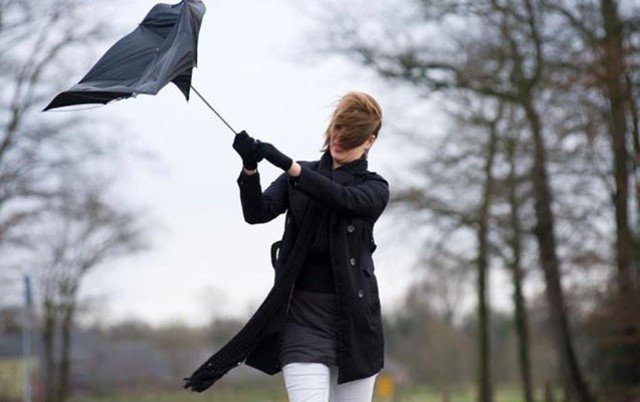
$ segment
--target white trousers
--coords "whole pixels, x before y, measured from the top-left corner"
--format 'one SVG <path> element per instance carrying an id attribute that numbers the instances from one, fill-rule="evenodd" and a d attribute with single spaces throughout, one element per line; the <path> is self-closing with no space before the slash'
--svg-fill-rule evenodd
<path id="1" fill-rule="evenodd" d="M 371 402 L 375 381 L 377 374 L 366 378 L 351 381 L 337 385 L 337 366 L 330 367 L 320 363 L 288 363 L 282 369 L 289 402 Z"/>

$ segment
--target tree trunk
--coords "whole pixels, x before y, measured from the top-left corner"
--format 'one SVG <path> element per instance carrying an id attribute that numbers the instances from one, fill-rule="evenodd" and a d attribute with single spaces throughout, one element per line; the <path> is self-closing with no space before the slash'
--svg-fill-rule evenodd
<path id="1" fill-rule="evenodd" d="M 44 361 L 43 367 L 44 375 L 44 385 L 43 390 L 44 398 L 44 402 L 55 402 L 56 388 L 55 339 L 56 321 L 56 311 L 51 301 L 45 301 L 44 306 L 44 322 L 42 330 L 43 351 Z"/>
<path id="2" fill-rule="evenodd" d="M 634 238 L 630 226 L 628 209 L 630 204 L 629 179 L 629 168 L 630 154 L 627 148 L 628 134 L 627 113 L 635 108 L 635 104 L 628 91 L 626 69 L 623 46 L 624 36 L 623 27 L 616 0 L 601 0 L 600 7 L 603 22 L 604 36 L 601 42 L 601 64 L 605 75 L 604 79 L 605 95 L 609 102 L 610 132 L 614 162 L 614 170 L 616 189 L 614 196 L 616 223 L 616 251 L 618 294 L 614 299 L 610 331 L 614 340 L 609 346 L 607 355 L 610 371 L 611 386 L 622 394 L 636 387 L 640 381 L 640 375 L 636 365 L 640 358 L 640 329 L 637 323 L 637 312 L 628 307 L 633 305 L 634 290 L 638 289 L 637 266 L 634 270 Z M 634 141 L 637 153 L 637 125 Z"/>
<path id="3" fill-rule="evenodd" d="M 571 395 L 580 402 L 589 402 L 593 401 L 578 364 L 572 341 L 572 337 L 568 322 L 565 300 L 561 284 L 560 266 L 557 254 L 557 243 L 555 235 L 555 223 L 551 207 L 552 199 L 546 167 L 546 148 L 544 142 L 539 114 L 531 102 L 532 97 L 528 94 L 524 96 L 522 104 L 528 120 L 534 144 L 534 161 L 532 171 L 532 179 L 535 203 L 534 208 L 537 221 L 534 230 L 539 247 L 539 257 L 544 273 L 546 285 L 545 289 L 550 311 L 550 316 L 556 345 L 559 349 L 560 366 L 571 388 Z"/>
<path id="4" fill-rule="evenodd" d="M 490 317 L 487 287 L 489 260 L 489 250 L 488 239 L 490 210 L 494 184 L 494 179 L 492 173 L 496 150 L 497 135 L 495 126 L 493 123 L 490 128 L 490 134 L 484 172 L 485 178 L 482 203 L 479 212 L 478 241 L 478 301 L 479 323 L 479 386 L 478 402 L 489 402 L 493 400 L 492 393 L 491 362 Z"/>
<path id="5" fill-rule="evenodd" d="M 544 386 L 544 402 L 555 402 L 554 393 L 553 388 L 550 382 L 551 381 L 545 381 Z"/>
<path id="6" fill-rule="evenodd" d="M 633 278 L 631 274 L 631 249 L 632 239 L 630 233 L 628 217 L 629 193 L 628 184 L 629 178 L 628 163 L 626 111 L 627 107 L 625 85 L 625 70 L 622 43 L 623 34 L 622 25 L 618 13 L 616 0 L 601 0 L 601 12 L 603 20 L 605 35 L 602 41 L 602 53 L 601 64 L 605 73 L 604 83 L 609 104 L 610 128 L 614 165 L 615 188 L 614 201 L 616 225 L 616 260 L 618 271 L 618 289 L 623 296 L 633 290 Z"/>
<path id="7" fill-rule="evenodd" d="M 632 125 L 632 140 L 634 152 L 633 164 L 634 172 L 635 194 L 636 200 L 636 219 L 635 230 L 632 231 L 633 251 L 632 255 L 636 269 L 635 276 L 636 292 L 640 287 L 640 120 L 640 113 L 636 99 L 636 93 L 630 77 L 627 75 L 626 79 L 627 85 L 627 97 Z"/>
<path id="8" fill-rule="evenodd" d="M 57 395 L 57 402 L 64 402 L 68 398 L 69 380 L 69 376 L 71 360 L 71 338 L 73 327 L 73 322 L 75 307 L 72 300 L 74 300 L 76 296 L 72 296 L 68 302 L 70 304 L 63 309 L 62 325 L 60 329 L 61 331 L 61 342 L 60 365 L 58 378 Z"/>
<path id="9" fill-rule="evenodd" d="M 529 354 L 529 335 L 527 321 L 527 313 L 525 301 L 522 290 L 523 276 L 521 262 L 522 229 L 520 224 L 519 213 L 520 204 L 517 198 L 517 190 L 518 186 L 516 168 L 516 155 L 517 139 L 509 139 L 507 147 L 508 157 L 510 169 L 508 183 L 508 197 L 510 208 L 510 225 L 513 231 L 513 235 L 509 242 L 513 255 L 513 260 L 511 263 L 514 291 L 513 295 L 515 310 L 515 323 L 518 345 L 518 356 L 524 401 L 527 402 L 534 402 L 531 374 L 531 368 Z"/>

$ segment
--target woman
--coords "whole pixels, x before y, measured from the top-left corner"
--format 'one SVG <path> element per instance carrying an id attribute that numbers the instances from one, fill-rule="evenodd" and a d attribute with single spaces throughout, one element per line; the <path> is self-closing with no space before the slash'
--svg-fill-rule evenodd
<path id="1" fill-rule="evenodd" d="M 381 108 L 371 96 L 360 92 L 349 92 L 340 99 L 325 133 L 325 140 L 321 160 L 310 162 L 296 162 L 276 149 L 273 145 L 255 140 L 243 131 L 235 137 L 233 147 L 241 156 L 244 165 L 238 181 L 244 218 L 250 225 L 268 222 L 286 212 L 284 235 L 272 248 L 272 259 L 275 271 L 275 285 L 261 306 L 240 333 L 211 358 L 187 380 L 187 385 L 198 391 L 204 390 L 233 366 L 243 362 L 270 375 L 282 370 L 290 401 L 371 401 L 376 376 L 383 366 L 384 341 L 377 284 L 371 255 L 376 247 L 373 237 L 373 226 L 387 205 L 389 194 L 387 181 L 379 175 L 367 170 L 367 155 L 377 138 L 381 125 Z M 257 165 L 263 158 L 285 171 L 262 193 Z"/>

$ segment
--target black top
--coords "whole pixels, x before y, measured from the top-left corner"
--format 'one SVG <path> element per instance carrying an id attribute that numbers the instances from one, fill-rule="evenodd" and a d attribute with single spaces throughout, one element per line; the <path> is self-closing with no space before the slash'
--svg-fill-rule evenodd
<path id="1" fill-rule="evenodd" d="M 311 247 L 308 252 L 303 266 L 296 279 L 295 285 L 297 289 L 322 293 L 335 293 L 334 279 L 331 264 L 331 260 L 329 246 L 327 237 L 328 235 L 328 215 L 330 212 L 327 207 L 319 204 L 317 213 L 320 214 L 325 222 L 318 222 L 318 226 L 313 228 L 315 231 L 314 236 L 325 236 L 323 244 L 319 249 Z M 290 181 L 294 184 L 298 182 L 300 176 L 290 177 Z"/>
<path id="2" fill-rule="evenodd" d="M 284 325 L 278 357 L 282 368 L 288 363 L 299 362 L 311 362 L 322 363 L 328 366 L 337 366 L 337 340 L 338 336 L 337 321 L 337 302 L 335 294 L 314 292 L 295 289 Z"/>
<path id="3" fill-rule="evenodd" d="M 305 262 L 295 282 L 296 289 L 322 293 L 335 293 L 334 281 L 329 251 L 327 249 L 325 252 L 317 253 L 309 251 Z"/>

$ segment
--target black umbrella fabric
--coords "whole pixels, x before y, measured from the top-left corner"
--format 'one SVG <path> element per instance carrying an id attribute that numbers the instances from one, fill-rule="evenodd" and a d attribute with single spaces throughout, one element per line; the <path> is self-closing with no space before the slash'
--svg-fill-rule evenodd
<path id="1" fill-rule="evenodd" d="M 44 110 L 80 104 L 105 104 L 109 102 L 142 94 L 156 95 L 168 82 L 173 82 L 188 100 L 191 86 L 192 70 L 197 64 L 197 46 L 199 30 L 206 8 L 202 0 L 184 0 L 177 4 L 156 4 L 136 29 L 114 44 L 93 67 L 81 81 L 69 90 L 58 94 Z"/>

